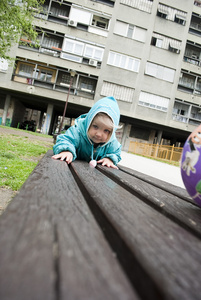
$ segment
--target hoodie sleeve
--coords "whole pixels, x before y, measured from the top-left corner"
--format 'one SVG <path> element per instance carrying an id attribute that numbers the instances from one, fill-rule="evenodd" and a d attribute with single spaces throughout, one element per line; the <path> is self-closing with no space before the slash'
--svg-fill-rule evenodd
<path id="1" fill-rule="evenodd" d="M 122 147 L 120 143 L 116 140 L 110 145 L 110 147 L 103 156 L 102 158 L 106 157 L 112 160 L 115 165 L 119 164 L 118 163 L 121 159 L 121 147 Z"/>
<path id="2" fill-rule="evenodd" d="M 62 134 L 58 135 L 56 143 L 53 147 L 53 150 L 54 154 L 58 154 L 61 152 L 66 151 L 70 151 L 73 155 L 73 160 L 75 160 L 77 156 L 76 151 L 77 148 L 79 144 L 80 139 L 79 132 L 77 126 L 72 126 L 67 130 L 65 134 Z"/>

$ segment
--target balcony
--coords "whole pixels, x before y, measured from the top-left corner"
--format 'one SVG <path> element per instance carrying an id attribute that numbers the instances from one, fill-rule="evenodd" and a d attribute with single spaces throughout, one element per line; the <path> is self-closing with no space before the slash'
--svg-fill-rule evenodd
<path id="1" fill-rule="evenodd" d="M 75 62 L 84 64 L 94 68 L 100 68 L 102 62 L 104 51 L 104 47 L 99 45 L 92 44 L 86 40 L 81 42 L 74 38 L 70 37 L 64 37 L 64 34 L 58 33 L 54 33 L 54 35 L 51 31 L 47 31 L 37 29 L 38 32 L 37 41 L 33 41 L 29 40 L 23 35 L 20 40 L 19 47 L 33 51 L 35 51 L 63 59 L 69 60 Z"/>
<path id="2" fill-rule="evenodd" d="M 189 33 L 196 34 L 194 35 L 199 35 L 200 37 L 201 33 L 201 19 L 199 14 L 198 16 L 195 12 L 194 14 L 193 12 L 190 25 L 189 29 Z"/>
<path id="3" fill-rule="evenodd" d="M 183 77 L 179 79 L 178 88 L 178 89 L 186 92 L 193 93 L 195 85 L 195 79 L 183 76 Z"/>
<path id="4" fill-rule="evenodd" d="M 18 60 L 16 64 L 16 69 L 13 75 L 12 80 L 20 83 L 26 84 L 32 86 L 36 86 L 49 89 L 56 90 L 62 92 L 67 93 L 69 89 L 70 79 L 70 72 L 66 71 L 59 68 L 51 68 L 47 66 L 33 63 L 22 60 Z M 96 91 L 97 77 L 95 76 L 91 76 L 88 74 L 85 75 L 78 72 L 71 87 L 70 93 L 83 97 L 91 99 L 94 99 L 95 89 Z"/>
<path id="5" fill-rule="evenodd" d="M 174 106 L 172 114 L 172 118 L 175 122 L 176 121 L 193 125 L 197 126 L 200 125 L 201 119 L 201 107 L 197 105 L 189 104 L 179 100 L 176 100 L 174 104 Z"/>

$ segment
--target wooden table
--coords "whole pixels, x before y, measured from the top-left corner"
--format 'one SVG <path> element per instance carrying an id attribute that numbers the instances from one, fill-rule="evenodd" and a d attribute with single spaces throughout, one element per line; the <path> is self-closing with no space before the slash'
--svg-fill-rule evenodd
<path id="1" fill-rule="evenodd" d="M 185 190 L 135 171 L 122 167 L 118 170 L 100 166 L 95 169 L 90 167 L 88 162 L 76 161 L 69 166 L 64 162 L 51 159 L 52 151 L 48 151 L 24 184 L 19 193 L 13 200 L 0 218 L 0 300 L 7 300 L 61 300 L 65 299 L 82 300 L 119 300 L 146 300 L 169 299 L 188 300 L 201 299 L 201 210 L 188 196 Z"/>

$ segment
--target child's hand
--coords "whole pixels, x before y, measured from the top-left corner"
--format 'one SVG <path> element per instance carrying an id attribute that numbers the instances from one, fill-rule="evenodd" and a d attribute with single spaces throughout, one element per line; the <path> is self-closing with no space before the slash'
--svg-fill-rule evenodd
<path id="1" fill-rule="evenodd" d="M 104 158 L 98 161 L 97 162 L 97 163 L 101 163 L 103 167 L 104 166 L 111 167 L 112 168 L 117 169 L 119 168 L 115 165 L 114 165 L 113 161 L 108 158 Z"/>
<path id="2" fill-rule="evenodd" d="M 66 161 L 68 164 L 72 162 L 73 158 L 73 157 L 72 153 L 68 151 L 63 151 L 65 152 L 62 152 L 58 154 L 52 156 L 53 159 L 59 159 L 63 161 L 63 160 L 67 160 Z"/>

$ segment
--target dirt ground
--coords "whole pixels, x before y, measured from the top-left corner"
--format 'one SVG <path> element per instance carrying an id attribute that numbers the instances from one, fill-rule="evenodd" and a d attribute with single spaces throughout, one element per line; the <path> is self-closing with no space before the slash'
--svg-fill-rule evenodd
<path id="1" fill-rule="evenodd" d="M 49 147 L 52 141 L 52 146 L 53 144 L 53 137 L 51 138 L 45 137 L 38 135 L 37 136 L 29 133 L 30 132 L 20 130 L 16 130 L 11 128 L 4 128 L 0 127 L 0 136 L 5 135 L 12 135 L 25 136 L 29 138 L 27 139 L 34 140 L 38 140 L 42 141 L 44 146 L 47 145 L 47 147 Z M 16 194 L 18 192 L 13 191 L 9 188 L 6 188 L 0 187 L 0 215 L 4 212 L 7 206 Z"/>

